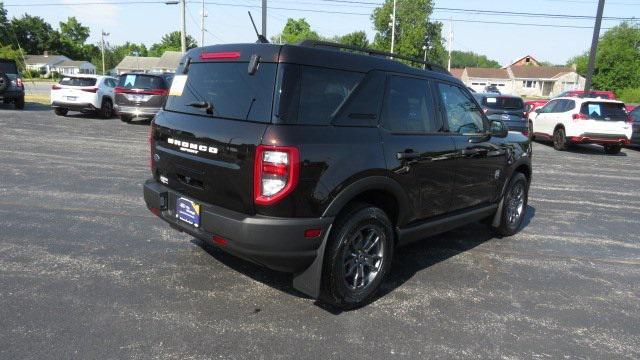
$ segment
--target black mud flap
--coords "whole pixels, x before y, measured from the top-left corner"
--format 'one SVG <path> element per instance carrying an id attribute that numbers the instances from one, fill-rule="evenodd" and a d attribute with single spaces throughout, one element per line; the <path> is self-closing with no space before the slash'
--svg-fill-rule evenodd
<path id="1" fill-rule="evenodd" d="M 321 244 L 316 253 L 316 256 L 312 264 L 302 272 L 295 275 L 293 281 L 293 287 L 297 290 L 315 299 L 319 299 L 321 288 L 323 262 L 326 244 L 331 230 L 331 224 L 325 233 Z"/>

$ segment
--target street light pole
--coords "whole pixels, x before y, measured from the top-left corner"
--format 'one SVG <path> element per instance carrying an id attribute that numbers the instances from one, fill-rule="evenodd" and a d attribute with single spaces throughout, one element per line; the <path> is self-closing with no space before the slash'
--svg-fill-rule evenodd
<path id="1" fill-rule="evenodd" d="M 394 52 L 395 42 L 395 37 L 396 17 L 396 10 L 397 0 L 393 0 L 393 8 L 391 18 L 391 26 L 392 30 L 391 43 L 391 51 L 389 52 L 393 53 Z"/>
<path id="2" fill-rule="evenodd" d="M 180 7 L 181 15 L 180 13 L 181 35 L 181 52 L 184 53 L 186 52 L 186 23 L 185 19 L 186 5 L 185 0 L 180 0 Z"/>
<path id="3" fill-rule="evenodd" d="M 267 35 L 267 0 L 262 0 L 262 34 L 266 39 Z"/>
<path id="4" fill-rule="evenodd" d="M 106 70 L 105 61 L 105 44 L 104 37 L 110 35 L 109 33 L 105 33 L 103 29 L 101 31 L 101 43 L 102 63 L 102 75 L 105 75 Z"/>
<path id="5" fill-rule="evenodd" d="M 200 47 L 204 47 L 205 27 L 205 17 L 209 16 L 208 15 L 205 10 L 205 0 L 202 0 L 201 20 L 201 36 Z"/>
<path id="6" fill-rule="evenodd" d="M 450 19 L 449 39 L 448 54 L 448 70 L 450 73 L 451 69 L 452 49 L 453 43 L 453 21 L 454 20 Z"/>
<path id="7" fill-rule="evenodd" d="M 585 83 L 584 91 L 587 92 L 591 90 L 592 80 L 595 64 L 597 48 L 598 44 L 602 18 L 605 0 L 599 0 L 598 5 L 596 18 L 592 40 L 592 42 L 589 57 L 587 76 Z"/>

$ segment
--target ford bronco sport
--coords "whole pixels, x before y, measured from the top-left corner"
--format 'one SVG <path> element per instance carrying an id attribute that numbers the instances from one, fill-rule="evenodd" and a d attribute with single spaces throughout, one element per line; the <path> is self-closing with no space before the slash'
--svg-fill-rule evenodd
<path id="1" fill-rule="evenodd" d="M 6 104 L 13 102 L 15 109 L 24 109 L 25 101 L 24 85 L 19 73 L 15 60 L 0 59 L 0 99 Z"/>
<path id="2" fill-rule="evenodd" d="M 294 274 L 293 286 L 301 292 L 344 309 L 369 303 L 389 270 L 395 247 L 483 219 L 502 236 L 516 234 L 524 219 L 531 176 L 531 149 L 529 140 L 520 133 L 510 133 L 500 120 L 489 121 L 465 86 L 439 66 L 425 63 L 425 71 L 388 58 L 393 55 L 321 42 L 306 41 L 298 45 L 249 44 L 221 45 L 189 50 L 180 63 L 165 108 L 157 114 L 150 127 L 151 166 L 153 178 L 144 183 L 144 198 L 149 210 L 174 227 L 236 255 L 273 269 Z"/>

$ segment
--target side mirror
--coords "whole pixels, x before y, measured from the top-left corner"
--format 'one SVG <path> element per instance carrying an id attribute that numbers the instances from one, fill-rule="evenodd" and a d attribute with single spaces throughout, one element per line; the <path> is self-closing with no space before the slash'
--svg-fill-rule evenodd
<path id="1" fill-rule="evenodd" d="M 508 126 L 503 122 L 499 120 L 491 120 L 490 123 L 490 132 L 492 136 L 497 137 L 503 138 L 507 137 L 508 133 Z"/>

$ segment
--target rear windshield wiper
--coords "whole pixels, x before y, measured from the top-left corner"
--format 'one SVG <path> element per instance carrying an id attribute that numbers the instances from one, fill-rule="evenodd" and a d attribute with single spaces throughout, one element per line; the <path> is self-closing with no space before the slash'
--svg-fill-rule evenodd
<path id="1" fill-rule="evenodd" d="M 205 101 L 197 101 L 195 102 L 191 102 L 186 104 L 186 106 L 188 106 L 201 109 L 205 109 L 208 114 L 212 114 L 213 112 L 213 106 L 209 103 Z"/>

